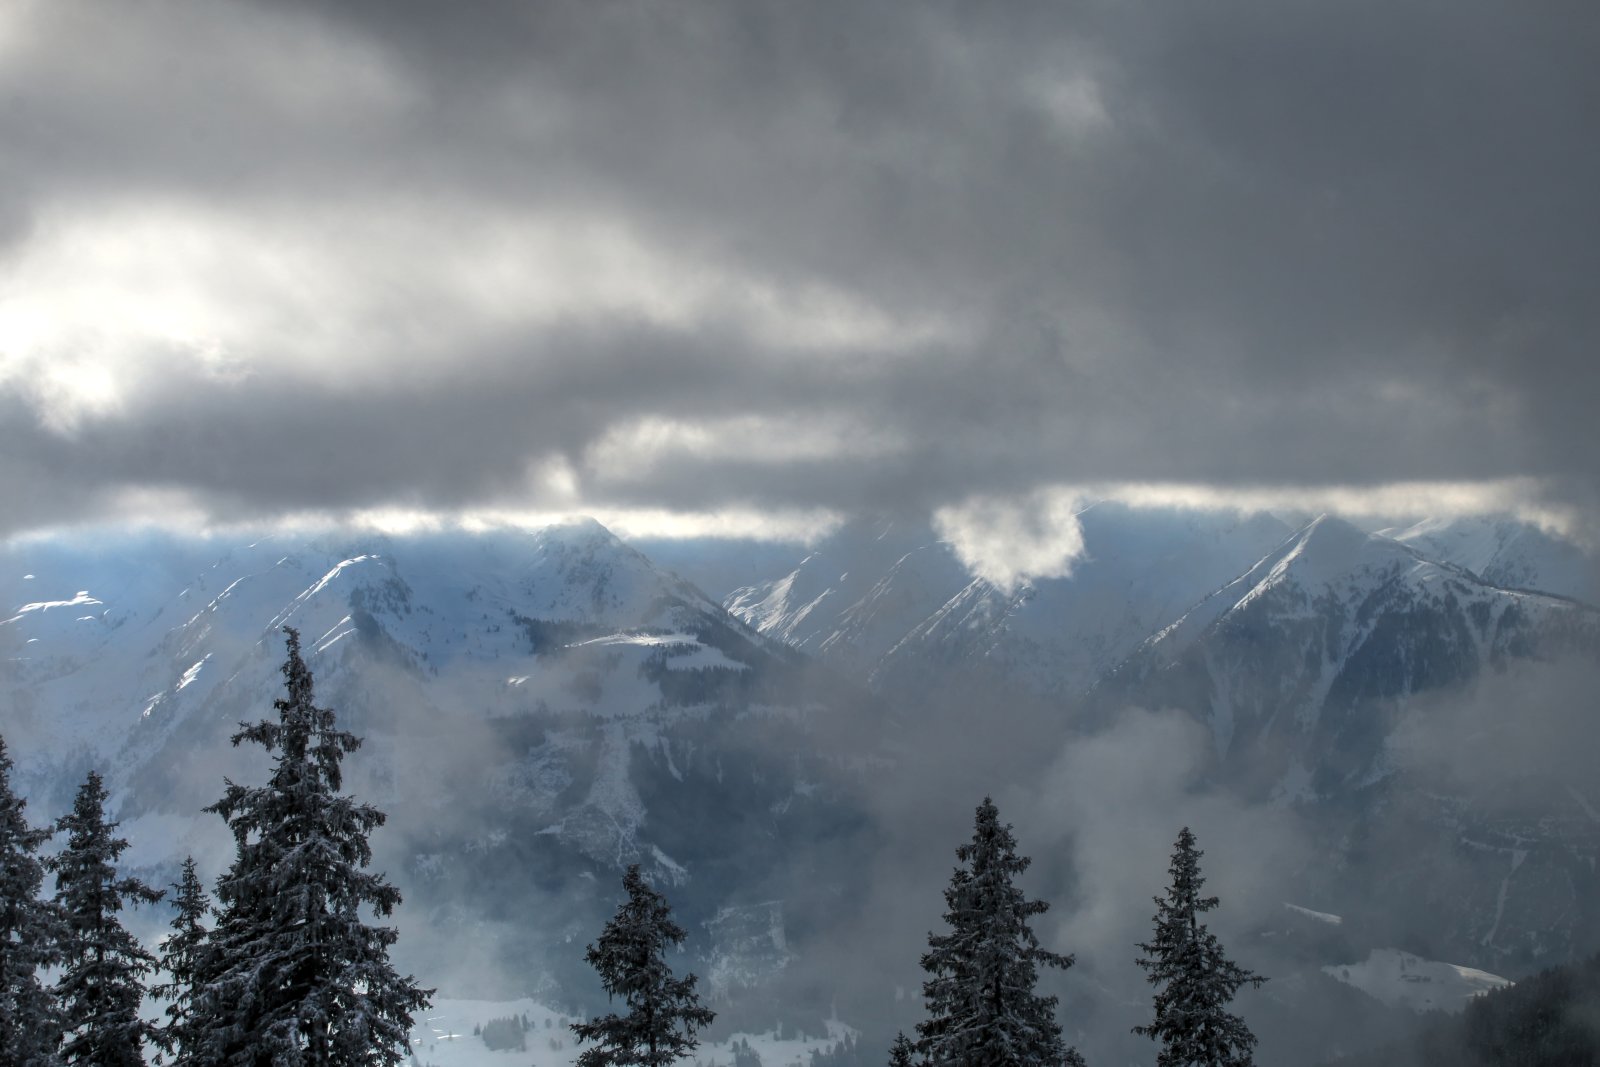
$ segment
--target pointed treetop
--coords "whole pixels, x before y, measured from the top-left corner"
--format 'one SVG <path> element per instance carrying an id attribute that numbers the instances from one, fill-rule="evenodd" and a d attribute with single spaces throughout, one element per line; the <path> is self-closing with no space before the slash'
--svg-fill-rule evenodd
<path id="1" fill-rule="evenodd" d="M 977 809 L 972 840 L 957 847 L 958 865 L 945 892 L 947 933 L 931 934 L 921 964 L 929 976 L 922 984 L 927 1016 L 918 1026 L 917 1052 L 930 1067 L 948 1067 L 976 1063 L 1000 1067 L 1077 1062 L 1075 1050 L 1065 1047 L 1055 1015 L 1057 997 L 1035 993 L 1039 967 L 1066 968 L 1073 957 L 1044 950 L 1028 921 L 1049 908 L 1047 902 L 1028 899 L 1012 880 L 1030 865 L 1029 857 L 1018 855 L 1010 825 L 1001 823 L 995 803 L 987 796 Z"/>
<path id="2" fill-rule="evenodd" d="M 1204 880 L 1199 868 L 1200 851 L 1190 830 L 1184 827 L 1175 844 L 1169 869 L 1171 881 L 1164 896 L 1154 898 L 1157 906 L 1153 939 L 1137 946 L 1146 954 L 1135 961 L 1147 971 L 1147 981 L 1157 987 L 1152 1022 L 1132 1029 L 1163 1044 L 1157 1060 L 1159 1067 L 1250 1067 L 1256 1039 L 1240 1017 L 1225 1010 L 1240 987 L 1246 984 L 1258 987 L 1265 979 L 1228 959 L 1217 937 L 1198 919 L 1199 914 L 1217 907 L 1219 898 L 1198 895 Z"/>
<path id="3" fill-rule="evenodd" d="M 594 1042 L 578 1056 L 577 1067 L 665 1067 L 698 1047 L 696 1032 L 713 1021 L 716 1013 L 700 1005 L 694 975 L 676 978 L 664 957 L 668 947 L 683 944 L 686 932 L 671 920 L 667 900 L 644 881 L 638 863 L 629 866 L 622 881 L 628 897 L 606 924 L 598 940 L 588 947 L 585 958 L 599 975 L 607 996 L 623 1000 L 627 1014 L 611 1013 L 570 1027 L 580 1042 Z"/>
<path id="4" fill-rule="evenodd" d="M 333 710 L 316 706 L 311 673 L 301 656 L 298 632 L 286 627 L 285 695 L 273 702 L 278 717 L 242 726 L 232 742 L 260 744 L 275 757 L 267 785 L 252 788 L 227 781 L 223 797 L 207 809 L 222 816 L 234 834 L 236 859 L 217 884 L 217 919 L 193 959 L 194 989 L 190 1018 L 202 1062 L 232 1062 L 250 1051 L 292 1063 L 397 1065 L 403 1061 L 414 1012 L 427 1006 L 431 993 L 395 971 L 388 954 L 399 933 L 364 921 L 363 912 L 388 916 L 401 896 L 382 874 L 367 870 L 373 856 L 368 834 L 385 822 L 384 813 L 341 792 L 340 760 L 359 747 L 359 738 L 338 729 Z"/>
<path id="5" fill-rule="evenodd" d="M 1169 865 L 1170 884 L 1166 892 L 1166 900 L 1169 905 L 1183 907 L 1193 914 L 1208 911 L 1218 906 L 1218 897 L 1201 897 L 1199 894 L 1207 879 L 1200 873 L 1199 860 L 1205 853 L 1196 847 L 1196 838 L 1186 825 L 1179 833 Z M 1162 903 L 1161 898 L 1155 898 L 1158 905 Z"/>
<path id="6" fill-rule="evenodd" d="M 68 837 L 64 850 L 48 862 L 56 874 L 56 902 L 65 923 L 62 972 L 55 990 L 66 1032 L 61 1055 L 67 1064 L 92 1064 L 96 1067 L 134 1067 L 143 1063 L 142 1044 L 155 1033 L 153 1025 L 140 1016 L 144 977 L 154 968 L 155 960 L 117 919 L 125 903 L 155 903 L 163 894 L 133 877 L 118 877 L 115 864 L 129 843 L 113 833 L 119 824 L 105 820 L 104 807 L 107 794 L 101 775 L 91 770 L 76 797 L 72 813 L 60 819 L 56 827 Z"/>
<path id="7" fill-rule="evenodd" d="M 916 1051 L 915 1045 L 903 1032 L 898 1032 L 890 1048 L 888 1067 L 914 1067 Z"/>

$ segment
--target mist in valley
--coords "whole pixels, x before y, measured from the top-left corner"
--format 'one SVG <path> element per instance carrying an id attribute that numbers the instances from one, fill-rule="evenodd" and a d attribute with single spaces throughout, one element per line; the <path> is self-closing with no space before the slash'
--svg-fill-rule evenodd
<path id="1" fill-rule="evenodd" d="M 1149 1052 L 1128 1030 L 1148 1016 L 1150 991 L 1136 965 L 1179 827 L 1190 826 L 1204 851 L 1203 870 L 1222 905 L 1207 918 L 1234 958 L 1271 980 L 1235 1004 L 1260 1037 L 1262 1059 L 1311 1063 L 1409 1033 L 1415 1016 L 1334 978 L 1385 949 L 1516 976 L 1579 955 L 1598 941 L 1593 896 L 1594 803 L 1582 778 L 1594 728 L 1584 702 L 1600 672 L 1587 658 L 1512 663 L 1465 684 L 1396 702 L 1382 777 L 1323 800 L 1263 795 L 1223 752 L 1210 725 L 1180 699 L 1151 708 L 1037 694 L 998 671 L 928 670 L 919 681 L 874 686 L 722 622 L 658 647 L 605 643 L 603 627 L 525 619 L 487 603 L 450 621 L 486 635 L 470 654 L 430 661 L 395 643 L 386 614 L 344 620 L 349 636 L 311 654 L 320 701 L 367 742 L 347 760 L 347 788 L 390 816 L 373 838 L 377 862 L 403 891 L 396 962 L 445 997 L 502 1002 L 528 997 L 570 1017 L 601 1009 L 605 997 L 582 955 L 619 898 L 620 868 L 641 862 L 691 936 L 678 965 L 695 973 L 720 1016 L 709 1037 L 778 1030 L 821 1038 L 831 1017 L 859 1030 L 858 1055 L 867 1063 L 922 1017 L 920 955 L 942 922 L 943 892 L 979 800 L 992 796 L 1032 864 L 1021 884 L 1052 907 L 1034 923 L 1046 947 L 1076 957 L 1070 970 L 1043 976 L 1069 1040 L 1093 1062 L 1127 1062 Z M 154 885 L 172 882 L 181 856 L 192 853 L 209 882 L 231 861 L 232 845 L 220 820 L 198 810 L 219 797 L 224 780 L 261 781 L 267 760 L 227 743 L 237 725 L 267 715 L 282 647 L 247 614 L 233 633 L 220 615 L 206 646 L 234 672 L 198 705 L 157 705 L 114 754 L 115 810 L 133 844 L 132 867 Z M 397 560 L 377 588 L 393 589 L 436 560 L 496 559 L 519 539 L 438 533 L 410 541 L 326 535 L 303 544 L 349 560 L 382 549 Z M 28 753 L 34 818 L 57 807 L 92 758 L 67 750 Z M 172 578 L 217 554 L 218 544 L 129 544 Z M 707 656 L 706 648 L 744 659 L 709 669 L 671 670 L 672 655 Z M 618 696 L 653 678 L 652 703 L 632 706 Z M 159 907 L 133 920 L 148 940 L 160 936 Z M 1555 818 L 1564 836 L 1519 847 Z M 38 738 L 13 718 L 16 755 Z M 416 599 L 392 618 L 429 608 Z M 54 565 L 81 575 L 75 558 Z"/>

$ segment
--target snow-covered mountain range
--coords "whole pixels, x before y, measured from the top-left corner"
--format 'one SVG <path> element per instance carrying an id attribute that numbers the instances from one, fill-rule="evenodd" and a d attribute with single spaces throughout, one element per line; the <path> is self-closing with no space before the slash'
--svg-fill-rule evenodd
<path id="1" fill-rule="evenodd" d="M 105 771 L 137 865 L 157 881 L 188 851 L 219 869 L 228 848 L 219 821 L 199 811 L 219 796 L 223 777 L 260 777 L 259 754 L 228 745 L 237 723 L 266 716 L 281 684 L 282 626 L 299 629 L 324 702 L 366 740 L 349 781 L 392 816 L 377 846 L 428 932 L 403 941 L 485 960 L 482 996 L 524 979 L 577 989 L 586 978 L 573 946 L 599 927 L 619 868 L 638 861 L 676 896 L 715 996 L 784 1001 L 786 973 L 856 894 L 889 827 L 874 797 L 918 759 L 920 697 L 956 678 L 969 690 L 1021 694 L 1053 713 L 1040 744 L 1065 750 L 1134 706 L 1182 709 L 1207 730 L 1215 761 L 1207 781 L 1243 800 L 1303 811 L 1322 858 L 1291 877 L 1304 904 L 1346 916 L 1339 935 L 1354 961 L 1387 946 L 1504 972 L 1600 947 L 1596 876 L 1600 799 L 1576 776 L 1551 772 L 1537 791 L 1436 776 L 1414 758 L 1446 738 L 1492 760 L 1504 738 L 1450 716 L 1487 679 L 1534 677 L 1554 661 L 1595 663 L 1600 614 L 1589 605 L 1590 557 L 1559 537 L 1507 519 L 1457 519 L 1370 531 L 1329 516 L 1302 523 L 1264 514 L 1137 508 L 1107 501 L 1077 515 L 1085 549 L 1069 575 L 1004 589 L 973 576 L 926 526 L 855 523 L 784 562 L 773 547 L 721 547 L 708 575 L 767 574 L 758 582 L 702 592 L 589 520 L 532 532 L 327 533 L 190 539 L 150 534 L 19 541 L 0 547 L 0 722 L 35 817 L 64 809 L 87 768 Z"/>
<path id="2" fill-rule="evenodd" d="M 1330 794 L 1348 786 L 1370 784 L 1389 771 L 1386 748 L 1396 708 L 1415 694 L 1465 685 L 1486 671 L 1503 670 L 1518 659 L 1550 658 L 1600 649 L 1600 612 L 1573 599 L 1495 586 L 1460 565 L 1427 558 L 1411 545 L 1324 515 L 1306 526 L 1243 573 L 1145 640 L 1137 651 L 1100 681 L 1101 696 L 1115 703 L 1186 707 L 1210 727 L 1219 757 L 1251 775 L 1270 774 L 1275 788 L 1292 796 Z"/>
<path id="3" fill-rule="evenodd" d="M 1259 559 L 1293 531 L 1271 515 L 1171 509 L 1138 509 L 1107 501 L 1078 514 L 1085 550 L 1067 577 L 1028 581 L 1009 591 L 968 573 L 952 548 L 926 528 L 856 524 L 841 530 L 781 578 L 731 592 L 724 605 L 764 635 L 779 638 L 886 687 L 925 675 L 930 668 L 981 671 L 1039 694 L 1065 695 L 1080 692 L 1133 651 L 1147 636 Z"/>
<path id="4" fill-rule="evenodd" d="M 1021 691 L 1059 703 L 1064 735 L 1104 728 L 1130 707 L 1181 709 L 1207 728 L 1214 752 L 1213 779 L 1252 801 L 1294 805 L 1321 824 L 1328 864 L 1320 891 L 1365 899 L 1349 911 L 1369 917 L 1389 937 L 1425 929 L 1461 961 L 1516 968 L 1567 953 L 1600 937 L 1600 910 L 1593 905 L 1600 825 L 1587 781 L 1565 779 L 1500 736 L 1501 724 L 1452 713 L 1493 679 L 1510 677 L 1530 707 L 1551 671 L 1600 661 L 1600 614 L 1591 604 L 1595 563 L 1577 544 L 1507 517 L 1461 517 L 1369 531 L 1328 515 L 1295 526 L 1270 515 L 1133 508 L 1108 502 L 1080 513 L 1085 552 L 1068 577 L 1030 581 L 1010 593 L 963 573 L 952 549 L 922 530 L 845 528 L 780 578 L 730 592 L 726 606 L 758 630 L 807 649 L 890 694 L 982 677 L 993 692 Z M 1427 753 L 1446 749 L 1475 763 L 1531 766 L 1542 782 L 1537 800 L 1479 779 L 1440 782 Z M 1600 741 L 1587 716 L 1575 715 L 1541 745 L 1578 747 Z M 1523 709 L 1524 735 L 1538 736 L 1551 715 Z M 1462 871 L 1468 883 L 1442 892 L 1433 881 L 1443 869 Z M 1372 894 L 1374 877 L 1406 892 Z"/>
<path id="5" fill-rule="evenodd" d="M 583 521 L 534 532 L 271 536 L 231 543 L 154 537 L 121 547 L 112 559 L 97 542 L 22 543 L 7 548 L 4 594 L 14 608 L 0 619 L 0 727 L 17 762 L 16 782 L 35 812 L 61 810 L 87 768 L 104 770 L 133 849 L 130 858 L 160 879 L 185 852 L 196 852 L 215 873 L 227 859 L 220 821 L 200 810 L 220 795 L 223 777 L 260 778 L 262 755 L 227 744 L 236 724 L 266 716 L 281 688 L 282 626 L 298 628 L 323 701 L 368 742 L 350 768 L 352 785 L 392 815 L 379 849 L 442 936 L 483 940 L 489 958 L 545 960 L 548 948 L 597 929 L 607 898 L 592 889 L 636 861 L 660 884 L 677 886 L 688 917 L 704 924 L 699 946 L 727 992 L 782 967 L 781 952 L 757 953 L 744 906 L 751 899 L 766 938 L 783 948 L 783 910 L 762 877 L 718 878 L 730 865 L 757 864 L 805 837 L 813 810 L 836 806 L 818 763 L 832 758 L 823 745 L 806 741 L 814 701 L 799 656 L 744 627 L 689 584 L 657 567 L 595 522 Z M 714 834 L 694 814 L 743 807 L 764 813 Z M 538 925 L 504 921 L 536 909 Z"/>

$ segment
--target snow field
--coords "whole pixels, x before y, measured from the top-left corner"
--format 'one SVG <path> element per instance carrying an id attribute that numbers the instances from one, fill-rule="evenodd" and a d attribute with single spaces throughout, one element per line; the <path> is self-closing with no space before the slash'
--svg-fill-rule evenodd
<path id="1" fill-rule="evenodd" d="M 1397 949 L 1373 949 L 1366 960 L 1358 963 L 1322 967 L 1325 973 L 1356 988 L 1389 1006 L 1407 1008 L 1418 1012 L 1432 1010 L 1460 1012 L 1470 1000 L 1487 992 L 1513 984 L 1510 980 L 1475 968 L 1424 959 Z"/>
<path id="2" fill-rule="evenodd" d="M 584 1047 L 577 1043 L 568 1025 L 577 1020 L 528 998 L 506 1001 L 438 999 L 430 1011 L 420 1014 L 412 1038 L 414 1063 L 420 1067 L 570 1067 Z M 759 1056 L 763 1067 L 806 1067 L 813 1049 L 824 1050 L 856 1032 L 838 1020 L 829 1020 L 827 1038 L 778 1038 L 776 1031 L 758 1034 L 737 1033 L 718 1043 L 702 1042 L 695 1054 L 681 1062 L 687 1067 L 728 1067 L 734 1060 L 733 1043 L 744 1042 Z M 490 1050 L 474 1030 L 493 1019 L 527 1015 L 526 1050 Z"/>

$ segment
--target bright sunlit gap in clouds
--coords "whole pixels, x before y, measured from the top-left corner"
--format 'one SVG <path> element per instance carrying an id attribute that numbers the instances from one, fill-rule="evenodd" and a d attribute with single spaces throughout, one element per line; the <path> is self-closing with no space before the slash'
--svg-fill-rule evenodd
<path id="1" fill-rule="evenodd" d="M 1578 526 L 1578 516 L 1544 504 L 1539 485 L 1529 479 L 1479 483 L 1406 483 L 1369 487 L 1234 487 L 1143 483 L 1044 487 L 1027 493 L 977 496 L 935 510 L 929 520 L 970 573 L 1010 593 L 1029 580 L 1069 577 L 1086 552 L 1078 514 L 1101 502 L 1117 502 L 1135 508 L 1274 513 L 1296 522 L 1326 512 L 1369 525 L 1492 514 L 1513 516 L 1565 536 Z M 541 498 L 567 501 L 563 506 L 535 508 L 487 507 L 445 510 L 398 506 L 302 510 L 269 518 L 237 518 L 213 513 L 202 501 L 179 489 L 125 489 L 114 495 L 97 518 L 76 528 L 149 528 L 209 536 L 336 529 L 372 530 L 394 536 L 456 528 L 475 533 L 497 529 L 533 530 L 586 517 L 597 520 L 623 538 L 721 539 L 813 545 L 839 528 L 848 516 L 827 508 L 725 508 L 706 512 L 584 503 L 572 468 L 560 459 L 532 466 L 530 478 L 546 486 Z M 62 526 L 30 531 L 14 540 L 47 539 L 75 528 Z"/>
<path id="2" fill-rule="evenodd" d="M 78 204 L 38 223 L 6 271 L 8 293 L 0 306 L 0 377 L 51 380 L 46 402 L 58 426 L 106 409 L 122 392 L 161 387 L 159 361 L 189 361 L 211 376 L 284 375 L 347 391 L 442 378 L 461 372 L 448 356 L 495 345 L 498 335 L 520 335 L 529 367 L 539 364 L 537 331 L 619 319 L 673 332 L 716 321 L 751 339 L 752 349 L 826 356 L 830 351 L 892 351 L 950 339 L 956 325 L 928 317 L 911 320 L 827 285 L 783 287 L 713 262 L 697 262 L 617 217 L 583 215 L 563 208 L 513 217 L 458 203 L 363 199 L 318 207 L 263 204 L 246 215 L 140 202 Z"/>
<path id="3" fill-rule="evenodd" d="M 37 528 L 11 537 L 12 542 L 46 541 L 72 533 L 158 530 L 179 535 L 222 536 L 312 532 L 337 529 L 366 530 L 397 536 L 453 529 L 476 533 L 505 528 L 532 531 L 589 517 L 599 522 L 621 537 L 663 539 L 726 539 L 812 544 L 839 527 L 843 518 L 827 510 L 726 509 L 715 512 L 681 512 L 662 509 L 601 507 L 566 510 L 546 510 L 478 508 L 449 512 L 400 507 L 377 507 L 342 510 L 307 510 L 268 518 L 221 518 L 213 515 L 186 493 L 177 490 L 131 489 L 118 492 L 96 520 Z"/>

